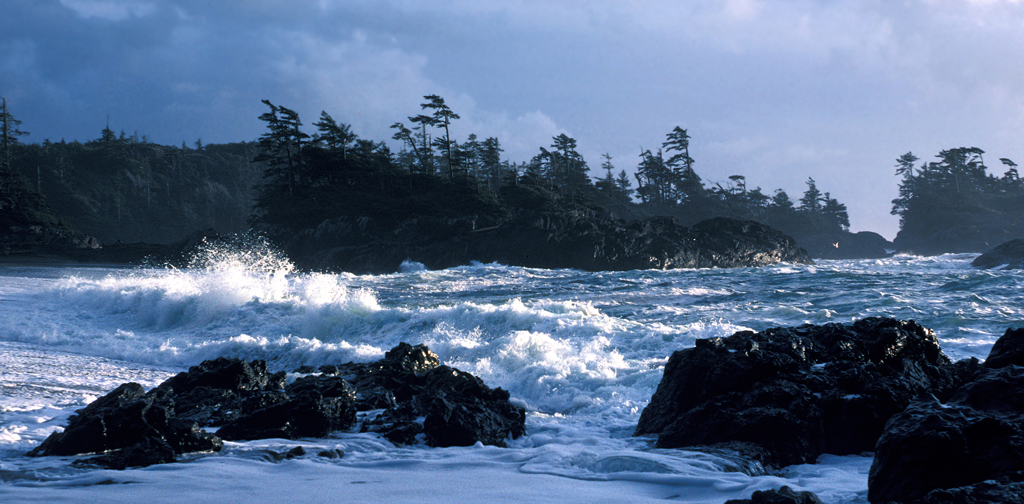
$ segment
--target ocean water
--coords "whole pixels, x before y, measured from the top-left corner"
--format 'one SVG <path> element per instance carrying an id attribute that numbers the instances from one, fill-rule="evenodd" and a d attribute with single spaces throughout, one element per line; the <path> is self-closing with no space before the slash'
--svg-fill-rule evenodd
<path id="1" fill-rule="evenodd" d="M 789 467 L 775 474 L 744 474 L 733 461 L 691 451 L 653 449 L 653 438 L 630 436 L 659 381 L 666 358 L 675 350 L 692 346 L 696 338 L 727 336 L 738 330 L 851 321 L 876 314 L 911 319 L 935 330 L 947 355 L 954 359 L 984 356 L 1007 328 L 1024 326 L 1024 272 L 975 270 L 969 266 L 975 255 L 899 256 L 880 260 L 822 261 L 812 266 L 785 264 L 761 268 L 612 272 L 526 269 L 486 263 L 434 272 L 409 262 L 399 274 L 373 276 L 298 273 L 285 260 L 262 247 L 210 250 L 189 269 L 0 265 L 0 502 L 428 502 L 720 502 L 784 485 L 817 493 L 826 503 L 865 502 L 871 456 L 822 456 L 818 463 Z M 73 412 L 125 381 L 135 381 L 150 387 L 202 360 L 222 356 L 267 360 L 272 371 L 322 364 L 375 360 L 399 342 L 426 343 L 446 364 L 480 375 L 488 385 L 509 389 L 513 401 L 527 408 L 527 435 L 502 447 L 440 448 L 395 445 L 373 435 L 339 431 L 328 438 L 227 443 L 224 452 L 183 456 L 178 463 L 121 471 L 73 468 L 74 457 L 27 458 L 24 454 L 61 426 Z M 275 463 L 267 451 L 285 451 L 297 445 L 313 455 L 322 448 L 341 448 L 346 456 L 330 460 L 312 455 Z"/>

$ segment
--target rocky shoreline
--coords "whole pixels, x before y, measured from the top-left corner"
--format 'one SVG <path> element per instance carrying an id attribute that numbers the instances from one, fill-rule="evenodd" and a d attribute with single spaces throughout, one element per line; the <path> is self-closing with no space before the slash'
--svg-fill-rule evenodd
<path id="1" fill-rule="evenodd" d="M 814 463 L 821 454 L 874 454 L 867 496 L 872 503 L 931 504 L 961 502 L 1023 502 L 1024 481 L 1024 329 L 1009 329 L 995 344 L 984 364 L 974 358 L 952 363 L 943 353 L 934 332 L 912 321 L 875 317 L 848 324 L 809 325 L 737 333 L 729 337 L 697 340 L 694 347 L 672 353 L 660 384 L 640 418 L 634 435 L 655 437 L 656 448 L 685 448 L 743 459 L 753 473 L 770 474 L 790 464 Z M 382 360 L 366 364 L 342 364 L 294 370 L 290 382 L 284 372 L 269 373 L 265 362 L 220 358 L 195 366 L 147 392 L 136 383 L 125 384 L 76 413 L 64 431 L 52 434 L 29 456 L 93 454 L 73 464 L 117 469 L 171 462 L 181 453 L 218 452 L 224 440 L 324 437 L 337 430 L 371 431 L 394 443 L 434 446 L 467 446 L 478 442 L 498 446 L 525 433 L 525 410 L 511 403 L 507 391 L 487 387 L 479 378 L 443 365 L 426 346 L 401 344 L 388 352 Z M 812 494 L 784 488 L 732 502 L 820 503 Z M 304 455 L 305 451 L 273 454 L 275 460 Z M 343 453 L 329 452 L 318 456 L 337 458 Z"/>
<path id="2" fill-rule="evenodd" d="M 291 439 L 325 437 L 333 431 L 352 429 L 358 425 L 360 432 L 374 432 L 396 444 L 425 444 L 432 447 L 467 446 L 477 443 L 499 446 L 524 434 L 525 410 L 510 403 L 508 391 L 488 388 L 478 377 L 438 363 L 438 356 L 422 345 L 400 344 L 386 353 L 382 360 L 363 364 L 351 363 L 296 370 L 290 383 L 285 372 L 268 373 L 266 362 L 219 358 L 196 365 L 147 392 L 138 383 L 125 383 L 74 414 L 63 431 L 52 434 L 27 455 L 36 456 L 95 454 L 75 461 L 74 465 L 120 469 L 172 462 L 182 453 L 220 452 L 223 442 L 273 438 Z M 323 455 L 337 458 L 338 453 Z"/>
<path id="3" fill-rule="evenodd" d="M 394 273 L 407 260 L 424 264 L 429 269 L 441 269 L 478 262 L 548 269 L 571 268 L 588 271 L 620 271 L 641 269 L 722 268 L 761 266 L 785 262 L 806 264 L 813 262 L 793 239 L 770 227 L 751 221 L 715 217 L 687 228 L 671 218 L 655 218 L 629 223 L 590 212 L 577 211 L 553 213 L 530 212 L 497 226 L 478 228 L 472 219 L 414 219 L 392 226 L 366 218 L 339 218 L 325 221 L 316 228 L 290 237 L 277 236 L 285 252 L 301 269 L 369 274 Z"/>
<path id="4" fill-rule="evenodd" d="M 386 274 L 398 272 L 405 261 L 415 261 L 435 270 L 481 262 L 547 269 L 570 268 L 589 271 L 619 271 L 649 269 L 758 267 L 783 262 L 812 264 L 810 257 L 791 237 L 757 222 L 716 217 L 687 228 L 671 218 L 655 218 L 629 223 L 589 211 L 526 213 L 495 227 L 478 228 L 474 219 L 446 219 L 418 218 L 391 225 L 365 218 L 338 218 L 325 221 L 316 228 L 297 233 L 276 229 L 262 229 L 302 271 L 342 271 L 359 274 Z M 0 261 L 73 261 L 85 263 L 134 264 L 185 266 L 201 244 L 232 240 L 211 229 L 195 232 L 176 244 L 162 245 L 141 243 L 66 247 L 38 247 L 16 256 L 0 257 Z"/>

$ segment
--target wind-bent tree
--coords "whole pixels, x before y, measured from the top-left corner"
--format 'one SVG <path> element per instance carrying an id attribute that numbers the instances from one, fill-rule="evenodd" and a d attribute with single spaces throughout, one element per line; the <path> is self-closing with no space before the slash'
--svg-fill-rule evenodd
<path id="1" fill-rule="evenodd" d="M 692 168 L 695 162 L 689 153 L 689 145 L 690 137 L 685 129 L 676 126 L 672 131 L 666 135 L 666 140 L 662 145 L 666 153 L 676 152 L 665 161 L 666 166 L 672 171 L 676 191 L 675 199 L 683 204 L 697 201 L 703 196 L 704 188 L 701 179 Z"/>
<path id="2" fill-rule="evenodd" d="M 444 99 L 437 95 L 425 95 L 423 98 L 429 101 L 420 105 L 422 109 L 432 109 L 434 112 L 432 118 L 432 124 L 438 127 L 443 127 L 445 134 L 444 146 L 447 156 L 447 175 L 450 180 L 454 177 L 455 167 L 453 163 L 452 146 L 449 127 L 452 120 L 460 119 L 460 116 L 451 110 L 445 103 Z"/>
<path id="3" fill-rule="evenodd" d="M 351 131 L 351 126 L 344 123 L 337 123 L 326 111 L 322 111 L 320 121 L 313 123 L 319 132 L 312 140 L 313 143 L 321 144 L 327 149 L 332 152 L 340 152 L 342 159 L 347 158 L 348 151 L 351 146 L 359 137 Z"/>
<path id="4" fill-rule="evenodd" d="M 260 153 L 253 162 L 266 162 L 268 166 L 266 174 L 270 179 L 272 183 L 287 186 L 289 195 L 294 194 L 295 185 L 304 181 L 302 151 L 303 147 L 310 136 L 300 130 L 301 123 L 297 112 L 282 106 L 276 106 L 268 100 L 262 100 L 271 110 L 261 115 L 259 119 L 267 123 L 267 130 L 259 139 Z"/>

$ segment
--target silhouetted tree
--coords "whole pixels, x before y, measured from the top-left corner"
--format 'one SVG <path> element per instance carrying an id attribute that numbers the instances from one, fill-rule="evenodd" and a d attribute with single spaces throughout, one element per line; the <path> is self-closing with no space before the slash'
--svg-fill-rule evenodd
<path id="1" fill-rule="evenodd" d="M 452 111 L 445 103 L 444 99 L 437 95 L 425 95 L 424 99 L 429 100 L 425 103 L 421 104 L 421 108 L 434 110 L 432 124 L 440 128 L 444 128 L 445 134 L 443 145 L 447 155 L 447 175 L 449 179 L 454 178 L 455 166 L 453 163 L 452 150 L 452 144 L 449 127 L 452 120 L 460 119 L 460 116 Z"/>
<path id="2" fill-rule="evenodd" d="M 276 106 L 268 100 L 262 100 L 271 110 L 261 115 L 259 119 L 267 123 L 267 131 L 261 135 L 259 140 L 260 152 L 254 160 L 256 162 L 266 162 L 268 167 L 265 176 L 270 179 L 271 183 L 287 186 L 289 194 L 294 194 L 295 184 L 302 182 L 303 172 L 302 148 L 310 136 L 300 130 L 301 122 L 297 112 L 282 106 Z"/>

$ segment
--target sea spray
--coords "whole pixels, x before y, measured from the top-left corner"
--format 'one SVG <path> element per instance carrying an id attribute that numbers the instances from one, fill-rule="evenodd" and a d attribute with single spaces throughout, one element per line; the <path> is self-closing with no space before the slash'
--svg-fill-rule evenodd
<path id="1" fill-rule="evenodd" d="M 487 481 L 509 481 L 553 495 L 590 496 L 622 500 L 665 499 L 720 502 L 784 484 L 814 491 L 827 502 L 863 502 L 870 457 L 825 457 L 820 464 L 789 468 L 784 475 L 754 477 L 726 469 L 729 461 L 711 461 L 674 450 L 651 449 L 652 439 L 631 437 L 640 412 L 657 386 L 667 357 L 675 350 L 692 347 L 695 340 L 772 327 L 849 321 L 879 314 L 914 320 L 936 330 L 944 352 L 955 359 L 986 356 L 993 341 L 1009 327 L 1024 325 L 1024 279 L 1019 272 L 975 270 L 968 265 L 973 256 L 954 255 L 925 258 L 905 256 L 865 261 L 822 261 L 815 267 L 786 265 L 728 270 L 597 272 L 534 269 L 482 264 L 436 271 L 417 269 L 381 276 L 299 272 L 261 253 L 243 260 L 225 250 L 190 268 L 13 268 L 0 270 L 0 423 L 3 478 L 13 478 L 44 496 L 72 501 L 116 500 L 109 492 L 127 485 L 85 486 L 110 479 L 85 470 L 79 479 L 59 475 L 41 459 L 25 463 L 18 457 L 59 426 L 76 409 L 125 381 L 138 381 L 148 387 L 204 359 L 225 356 L 266 359 L 274 370 L 294 371 L 298 366 L 374 361 L 399 342 L 426 343 L 448 364 L 481 376 L 488 385 L 508 389 L 516 403 L 528 407 L 527 434 L 503 450 L 484 447 L 437 450 L 397 448 L 371 435 L 341 432 L 327 439 L 302 441 L 306 449 L 344 449 L 343 459 L 328 461 L 312 457 L 271 466 L 259 454 L 295 447 L 272 441 L 228 446 L 222 456 L 201 458 L 171 468 L 125 473 L 133 488 L 174 495 L 177 487 L 200 488 L 219 501 L 225 498 L 222 481 L 270 481 L 273 489 L 316 475 L 326 482 L 345 482 L 345 493 L 388 492 L 397 479 L 428 486 L 439 478 L 469 488 Z M 51 478 L 41 485 L 20 475 Z M 586 482 L 603 481 L 599 491 Z"/>

